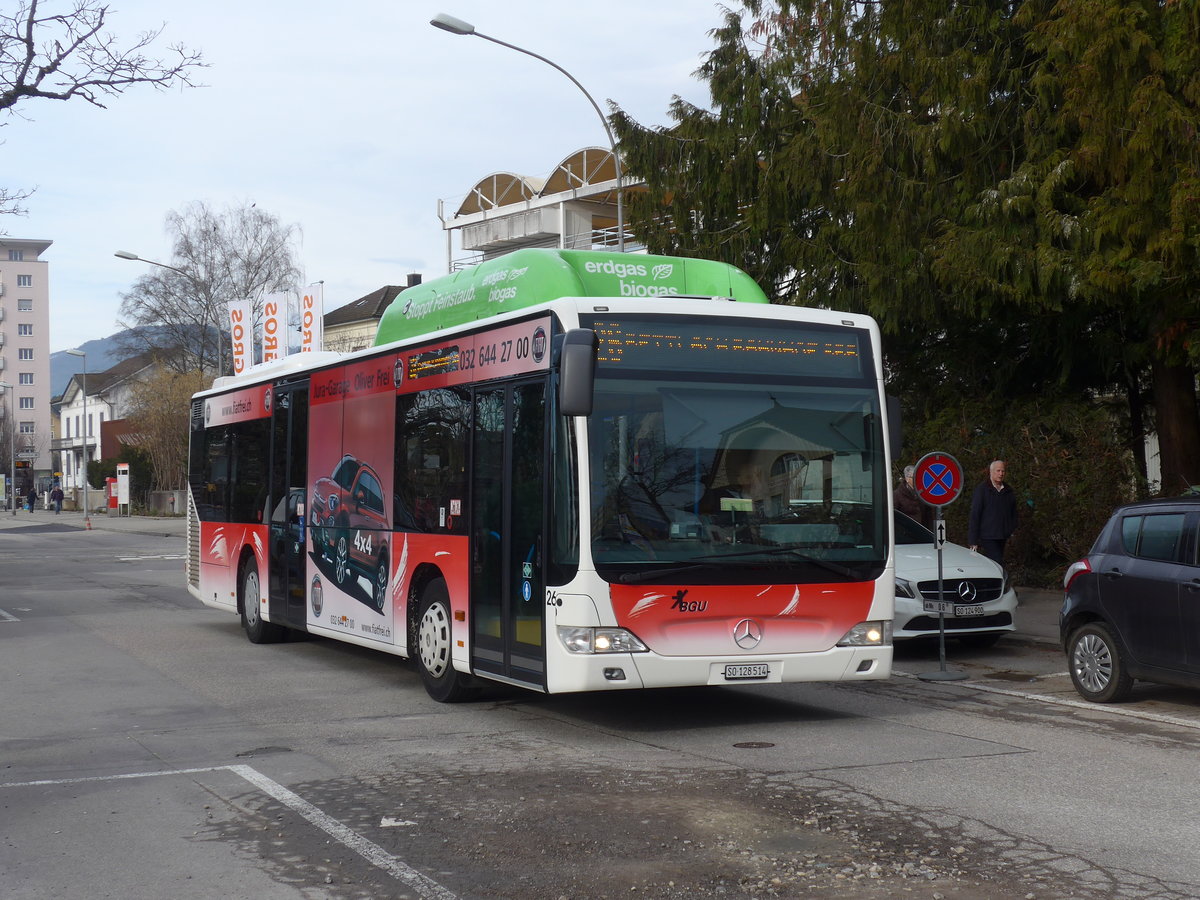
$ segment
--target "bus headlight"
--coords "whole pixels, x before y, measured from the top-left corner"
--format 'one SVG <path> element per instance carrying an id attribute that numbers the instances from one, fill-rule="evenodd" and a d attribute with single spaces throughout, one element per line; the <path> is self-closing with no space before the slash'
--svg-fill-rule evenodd
<path id="1" fill-rule="evenodd" d="M 620 628 L 558 626 L 557 630 L 560 639 L 568 651 L 574 653 L 591 654 L 648 652 L 648 648 L 630 632 Z"/>
<path id="2" fill-rule="evenodd" d="M 877 646 L 890 645 L 892 641 L 892 621 L 887 621 L 861 622 L 848 631 L 836 645 L 840 647 L 859 646 Z"/>

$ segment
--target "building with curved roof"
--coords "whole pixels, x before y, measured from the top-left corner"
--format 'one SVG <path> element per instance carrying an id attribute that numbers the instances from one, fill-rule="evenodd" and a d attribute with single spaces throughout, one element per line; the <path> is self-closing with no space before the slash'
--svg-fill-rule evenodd
<path id="1" fill-rule="evenodd" d="M 447 268 L 449 272 L 464 264 L 480 262 L 514 250 L 532 247 L 555 247 L 563 249 L 614 249 L 618 246 L 617 221 L 617 169 L 612 150 L 590 145 L 575 151 L 563 159 L 545 178 L 496 171 L 479 180 L 451 213 L 444 202 L 439 202 L 439 217 L 447 234 Z M 463 258 L 454 259 L 452 245 L 456 231 Z M 631 186 L 627 177 L 621 187 L 625 194 L 640 187 L 640 183 Z M 630 236 L 626 233 L 626 249 L 630 249 Z"/>

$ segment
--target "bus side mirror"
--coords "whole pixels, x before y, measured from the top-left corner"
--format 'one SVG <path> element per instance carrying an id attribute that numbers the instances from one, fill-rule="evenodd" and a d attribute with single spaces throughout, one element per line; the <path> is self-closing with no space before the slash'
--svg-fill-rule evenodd
<path id="1" fill-rule="evenodd" d="M 561 349 L 558 389 L 558 404 L 560 413 L 565 416 L 588 416 L 592 413 L 596 362 L 596 333 L 589 329 L 573 329 L 565 333 Z"/>

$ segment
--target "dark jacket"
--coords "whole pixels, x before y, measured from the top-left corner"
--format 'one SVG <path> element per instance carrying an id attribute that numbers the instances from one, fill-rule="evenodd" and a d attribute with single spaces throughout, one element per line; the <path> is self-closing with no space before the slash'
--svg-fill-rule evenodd
<path id="1" fill-rule="evenodd" d="M 934 510 L 920 499 L 914 488 L 905 481 L 901 481 L 894 491 L 893 500 L 895 509 L 903 513 L 928 528 L 932 529 L 934 522 Z"/>
<path id="2" fill-rule="evenodd" d="M 976 546 L 983 540 L 1007 540 L 1017 528 L 1018 521 L 1016 496 L 1014 490 L 1007 484 L 1002 485 L 1001 489 L 997 490 L 988 479 L 977 486 L 973 494 L 969 518 L 968 545 Z"/>

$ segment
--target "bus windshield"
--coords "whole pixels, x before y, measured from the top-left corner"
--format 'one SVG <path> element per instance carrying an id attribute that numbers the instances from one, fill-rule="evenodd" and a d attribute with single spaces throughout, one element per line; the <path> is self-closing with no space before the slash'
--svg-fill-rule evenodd
<path id="1" fill-rule="evenodd" d="M 870 356 L 830 361 L 836 373 L 812 359 L 800 365 L 783 353 L 753 352 L 755 337 L 706 345 L 700 334 L 679 336 L 691 347 L 670 363 L 645 350 L 644 342 L 630 341 L 631 353 L 614 354 L 601 335 L 594 410 L 590 420 L 592 556 L 598 572 L 609 582 L 694 584 L 864 581 L 879 577 L 887 557 L 887 508 L 882 423 Z M 791 340 L 775 321 L 769 337 L 774 350 Z M 658 357 L 657 370 L 631 366 L 644 351 L 647 362 Z M 806 325 L 796 341 L 808 340 L 814 327 Z M 621 340 L 629 339 L 631 329 L 622 322 Z M 808 377 L 795 375 L 797 368 L 812 372 Z M 745 365 L 729 357 L 750 357 Z"/>

